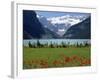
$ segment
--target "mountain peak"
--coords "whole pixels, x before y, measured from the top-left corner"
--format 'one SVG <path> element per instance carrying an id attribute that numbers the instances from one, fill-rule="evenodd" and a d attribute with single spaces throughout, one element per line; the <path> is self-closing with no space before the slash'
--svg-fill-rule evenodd
<path id="1" fill-rule="evenodd" d="M 77 15 L 77 16 L 70 15 L 67 15 L 63 16 L 55 17 L 47 18 L 48 22 L 49 21 L 53 24 L 69 24 L 67 23 L 71 24 L 71 26 L 76 24 L 79 23 L 87 18 L 87 16 L 81 16 Z"/>

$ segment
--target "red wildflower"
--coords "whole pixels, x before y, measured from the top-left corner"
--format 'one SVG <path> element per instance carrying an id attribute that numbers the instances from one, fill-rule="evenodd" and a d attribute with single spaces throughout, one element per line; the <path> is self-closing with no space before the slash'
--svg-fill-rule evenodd
<path id="1" fill-rule="evenodd" d="M 57 60 L 54 60 L 53 63 L 56 67 L 58 64 L 61 64 L 61 62 Z"/>
<path id="2" fill-rule="evenodd" d="M 40 60 L 40 65 L 45 68 L 48 67 L 48 62 L 43 60 Z"/>
<path id="3" fill-rule="evenodd" d="M 71 60 L 71 58 L 69 57 L 64 57 L 65 62 L 70 62 Z"/>

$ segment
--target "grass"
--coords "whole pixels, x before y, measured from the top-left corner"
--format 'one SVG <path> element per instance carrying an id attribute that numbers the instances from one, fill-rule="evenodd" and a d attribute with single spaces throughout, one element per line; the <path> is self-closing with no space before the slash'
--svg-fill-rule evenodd
<path id="1" fill-rule="evenodd" d="M 47 68 L 62 67 L 68 67 L 83 66 L 90 66 L 91 64 L 91 59 L 90 55 L 91 57 L 90 47 L 74 48 L 75 47 L 63 48 L 30 48 L 24 47 L 23 50 L 23 69 L 27 69 L 42 68 Z"/>

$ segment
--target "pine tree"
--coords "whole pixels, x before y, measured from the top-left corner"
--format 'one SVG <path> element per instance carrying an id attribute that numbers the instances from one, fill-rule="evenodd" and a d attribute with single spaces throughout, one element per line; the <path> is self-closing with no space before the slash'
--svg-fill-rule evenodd
<path id="1" fill-rule="evenodd" d="M 37 40 L 37 47 L 41 47 L 41 44 L 39 40 Z"/>
<path id="2" fill-rule="evenodd" d="M 28 45 L 31 49 L 32 47 L 32 45 L 30 41 L 28 44 Z"/>

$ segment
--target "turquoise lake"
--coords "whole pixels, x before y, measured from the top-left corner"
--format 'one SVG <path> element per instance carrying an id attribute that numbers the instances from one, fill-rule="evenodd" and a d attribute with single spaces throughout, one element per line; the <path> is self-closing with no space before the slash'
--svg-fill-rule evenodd
<path id="1" fill-rule="evenodd" d="M 24 46 L 28 46 L 29 41 L 31 43 L 37 43 L 37 40 L 40 40 L 38 41 L 42 44 L 47 44 L 45 43 L 51 44 L 49 43 L 56 44 L 61 44 L 63 42 L 66 44 L 70 44 L 70 45 L 74 44 L 78 44 L 76 43 L 81 44 L 79 43 L 84 44 L 85 42 L 90 44 L 91 42 L 91 40 L 90 39 L 30 39 L 28 40 L 23 40 L 23 44 Z"/>

